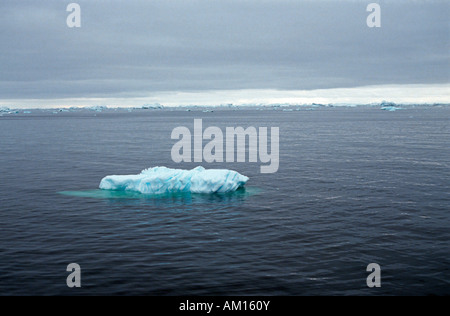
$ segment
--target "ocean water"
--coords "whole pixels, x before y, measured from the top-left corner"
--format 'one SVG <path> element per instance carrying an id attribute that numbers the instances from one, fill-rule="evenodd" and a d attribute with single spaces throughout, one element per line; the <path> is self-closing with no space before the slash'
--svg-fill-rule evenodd
<path id="1" fill-rule="evenodd" d="M 357 107 L 353 108 L 319 108 L 310 111 L 254 110 L 217 110 L 205 113 L 201 110 L 122 110 L 63 112 L 33 111 L 0 117 L 0 295 L 450 295 L 450 152 L 449 107 L 413 107 L 391 112 L 377 108 Z M 202 118 L 204 126 L 280 127 L 280 167 L 276 174 L 260 174 L 260 163 L 203 163 L 204 168 L 226 168 L 235 170 L 249 177 L 246 191 L 223 195 L 179 195 L 152 197 L 97 191 L 100 180 L 108 174 L 137 174 L 143 169 L 156 166 L 191 169 L 199 163 L 173 163 L 170 153 L 175 141 L 169 137 L 176 126 L 193 127 L 194 118 Z M 66 266 L 71 263 L 80 264 L 82 288 L 68 288 Z M 381 288 L 368 288 L 366 266 L 374 262 L 381 266 Z"/>

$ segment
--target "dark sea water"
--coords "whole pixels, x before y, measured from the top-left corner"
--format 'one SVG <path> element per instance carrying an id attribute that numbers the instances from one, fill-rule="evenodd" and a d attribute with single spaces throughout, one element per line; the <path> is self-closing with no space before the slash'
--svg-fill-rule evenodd
<path id="1" fill-rule="evenodd" d="M 354 108 L 319 108 L 313 111 L 217 110 L 213 112 L 154 110 L 59 113 L 33 110 L 31 114 L 3 115 L 0 121 L 0 295 L 409 295 L 450 295 L 450 152 L 449 107 L 416 107 L 392 112 L 360 107 Z M 203 163 L 203 167 L 233 169 L 249 177 L 246 192 L 223 195 L 181 195 L 154 197 L 102 195 L 87 197 L 83 192 L 97 189 L 103 176 L 115 174 L 136 174 L 147 167 L 162 166 L 190 169 L 200 164 L 188 163 L 175 164 L 171 158 L 171 131 L 178 126 L 187 126 L 192 130 L 194 118 L 202 118 L 204 126 L 280 127 L 280 168 L 276 174 L 260 174 L 260 163 Z M 68 289 L 66 266 L 74 262 L 81 266 L 82 289 Z M 374 262 L 381 266 L 381 288 L 368 288 L 366 266 Z M 82 192 L 67 195 L 63 191 Z"/>

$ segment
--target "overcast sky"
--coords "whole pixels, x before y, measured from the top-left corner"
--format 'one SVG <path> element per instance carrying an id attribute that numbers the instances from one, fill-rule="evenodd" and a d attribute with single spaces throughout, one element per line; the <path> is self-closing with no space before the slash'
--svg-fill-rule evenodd
<path id="1" fill-rule="evenodd" d="M 74 1 L 52 0 L 0 0 L 0 101 L 32 99 L 42 103 L 52 99 L 119 98 L 123 100 L 140 98 L 157 100 L 165 95 L 225 90 L 266 91 L 288 90 L 292 91 L 384 85 L 405 85 L 418 84 L 431 86 L 448 87 L 450 73 L 449 46 L 449 25 L 450 1 L 330 1 L 246 0 L 155 0 L 149 1 L 127 0 L 82 0 Z M 71 1 L 81 5 L 81 28 L 68 28 L 66 7 Z M 378 2 L 381 7 L 381 28 L 368 28 L 366 6 L 372 2 Z"/>

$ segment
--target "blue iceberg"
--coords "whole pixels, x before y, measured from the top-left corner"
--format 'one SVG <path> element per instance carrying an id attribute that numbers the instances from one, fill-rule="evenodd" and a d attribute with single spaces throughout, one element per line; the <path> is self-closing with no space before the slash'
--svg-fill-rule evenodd
<path id="1" fill-rule="evenodd" d="M 401 110 L 403 108 L 398 107 L 396 103 L 384 101 L 380 104 L 381 106 L 381 110 L 391 111 L 392 112 L 397 110 Z"/>
<path id="2" fill-rule="evenodd" d="M 235 171 L 224 169 L 207 169 L 200 167 L 191 170 L 173 169 L 165 167 L 155 167 L 144 170 L 139 175 L 113 175 L 102 178 L 99 188 L 105 190 L 125 191 L 138 192 L 144 194 L 158 194 L 187 192 L 194 193 L 204 193 L 208 194 L 215 193 L 226 193 L 235 191 L 243 187 L 250 178 L 242 175 Z"/>
<path id="3" fill-rule="evenodd" d="M 381 110 L 391 111 L 392 112 L 397 110 L 401 110 L 403 108 L 392 106 L 383 106 L 385 107 L 381 107 Z"/>

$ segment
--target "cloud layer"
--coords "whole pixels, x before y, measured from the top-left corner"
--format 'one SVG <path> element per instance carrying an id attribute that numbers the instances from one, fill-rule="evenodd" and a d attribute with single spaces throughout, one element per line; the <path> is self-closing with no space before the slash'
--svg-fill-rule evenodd
<path id="1" fill-rule="evenodd" d="M 141 98 L 149 98 L 167 93 L 196 92 L 215 90 L 304 90 L 354 87 L 372 85 L 444 84 L 449 82 L 449 1 L 380 1 L 382 28 L 368 28 L 366 24 L 366 6 L 371 1 L 324 1 L 250 0 L 204 1 L 197 0 L 145 1 L 78 0 L 81 6 L 82 28 L 72 30 L 66 26 L 66 7 L 71 1 L 51 0 L 46 1 L 16 0 L 2 0 L 0 4 L 0 39 L 2 46 L 0 57 L 0 100 L 14 99 Z"/>

